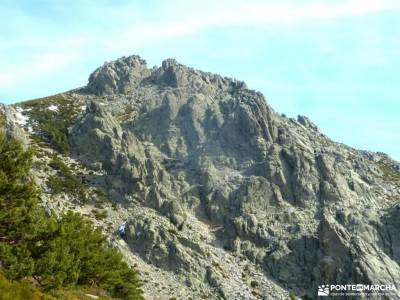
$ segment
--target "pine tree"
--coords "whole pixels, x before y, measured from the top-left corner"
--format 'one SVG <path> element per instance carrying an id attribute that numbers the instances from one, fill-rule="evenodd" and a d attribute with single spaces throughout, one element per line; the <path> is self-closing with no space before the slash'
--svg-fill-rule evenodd
<path id="1" fill-rule="evenodd" d="M 38 204 L 39 192 L 29 175 L 32 161 L 32 152 L 24 149 L 18 141 L 7 138 L 2 130 L 0 125 L 0 259 L 1 271 L 10 279 L 21 279 L 25 277 L 33 277 L 43 289 L 49 291 L 64 287 L 90 286 L 99 288 L 109 292 L 114 297 L 131 300 L 143 299 L 137 272 L 129 267 L 123 261 L 121 255 L 107 245 L 106 239 L 99 230 L 94 228 L 92 223 L 77 214 L 70 212 L 58 218 L 46 216 Z"/>
<path id="2" fill-rule="evenodd" d="M 40 214 L 37 208 L 37 201 L 38 193 L 36 188 L 32 182 L 28 178 L 28 174 L 31 164 L 32 153 L 29 151 L 24 151 L 20 143 L 15 140 L 7 138 L 4 133 L 0 131 L 0 242 L 0 256 L 2 264 L 7 268 L 8 275 L 13 278 L 19 278 L 30 275 L 33 271 L 34 265 L 28 249 L 28 244 L 36 239 L 36 235 L 41 224 Z"/>

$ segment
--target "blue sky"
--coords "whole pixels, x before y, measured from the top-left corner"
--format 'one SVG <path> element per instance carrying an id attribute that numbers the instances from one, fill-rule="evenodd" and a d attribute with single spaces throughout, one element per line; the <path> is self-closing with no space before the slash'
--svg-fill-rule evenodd
<path id="1" fill-rule="evenodd" d="M 90 72 L 105 62 L 125 55 L 138 54 L 147 60 L 149 66 L 159 65 L 163 59 L 172 57 L 189 66 L 244 80 L 249 87 L 263 92 L 269 104 L 277 111 L 292 116 L 302 114 L 311 118 L 323 132 L 335 140 L 357 148 L 385 152 L 400 161 L 400 1 L 370 0 L 341 0 L 243 1 L 229 0 L 178 1 L 78 0 L 74 1 L 56 0 L 0 0 L 0 102 L 10 103 L 49 95 L 85 85 Z"/>

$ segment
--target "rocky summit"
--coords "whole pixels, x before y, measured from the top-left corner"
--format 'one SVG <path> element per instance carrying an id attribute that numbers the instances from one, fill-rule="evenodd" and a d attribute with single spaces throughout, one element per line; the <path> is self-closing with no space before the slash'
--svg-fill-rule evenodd
<path id="1" fill-rule="evenodd" d="M 69 210 L 77 211 L 91 219 L 108 235 L 109 241 L 140 274 L 146 299 L 316 299 L 319 286 L 323 284 L 395 285 L 398 289 L 390 295 L 379 295 L 376 299 L 400 299 L 400 281 L 400 164 L 384 154 L 357 150 L 329 139 L 306 117 L 289 118 L 276 112 L 270 107 L 262 94 L 248 88 L 243 82 L 186 67 L 171 59 L 163 61 L 161 67 L 148 68 L 145 61 L 138 56 L 130 56 L 106 63 L 91 74 L 85 87 L 45 98 L 1 107 L 0 111 L 5 117 L 8 134 L 15 134 L 36 151 L 32 175 L 42 191 L 42 204 L 47 213 L 58 215 Z M 363 299 L 367 295 L 361 291 L 355 298 Z M 117 228 L 125 224 L 123 232 Z"/>

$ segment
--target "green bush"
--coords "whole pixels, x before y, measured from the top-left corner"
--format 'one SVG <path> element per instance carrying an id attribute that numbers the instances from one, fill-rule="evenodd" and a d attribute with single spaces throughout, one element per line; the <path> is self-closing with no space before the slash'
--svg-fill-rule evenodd
<path id="1" fill-rule="evenodd" d="M 43 211 L 38 204 L 39 194 L 38 190 L 28 175 L 31 165 L 32 151 L 24 151 L 19 143 L 14 140 L 8 140 L 0 130 L 0 264 L 5 275 L 12 280 L 20 280 L 24 278 L 33 278 L 44 291 L 52 291 L 65 287 L 70 288 L 90 286 L 105 290 L 113 297 L 125 299 L 143 299 L 137 272 L 124 263 L 120 254 L 108 246 L 105 238 L 97 228 L 89 221 L 77 214 L 69 212 L 58 219 L 54 217 L 46 217 Z"/>
<path id="2" fill-rule="evenodd" d="M 259 283 L 258 282 L 253 280 L 253 282 L 252 280 L 250 284 L 252 288 L 255 288 L 259 286 Z"/>
<path id="3" fill-rule="evenodd" d="M 92 211 L 92 212 L 97 220 L 102 220 L 106 219 L 108 215 L 107 211 L 103 210 L 95 209 L 93 210 Z"/>
<path id="4" fill-rule="evenodd" d="M 56 170 L 57 174 L 49 177 L 47 181 L 47 185 L 51 190 L 51 192 L 57 194 L 62 192 L 66 192 L 74 195 L 78 197 L 82 203 L 86 203 L 88 201 L 86 193 L 87 187 L 81 181 L 78 177 L 74 175 L 68 166 L 57 156 L 53 156 L 49 166 Z"/>
<path id="5" fill-rule="evenodd" d="M 57 299 L 49 295 L 46 295 L 37 289 L 33 288 L 29 283 L 23 282 L 17 282 L 9 281 L 4 275 L 0 273 L 0 299 L 5 300 L 54 300 Z"/>
<path id="6" fill-rule="evenodd" d="M 388 160 L 384 159 L 382 159 L 378 162 L 378 166 L 383 174 L 383 176 L 382 176 L 384 180 L 393 181 L 400 181 L 400 174 L 399 170 L 396 170 L 392 162 L 391 164 Z"/>
<path id="7" fill-rule="evenodd" d="M 0 300 L 54 300 L 58 299 L 71 300 L 90 300 L 94 298 L 88 295 L 88 294 L 97 296 L 99 300 L 109 300 L 113 299 L 105 292 L 101 290 L 93 288 L 73 289 L 66 289 L 64 288 L 46 293 L 35 287 L 27 281 L 9 281 L 0 271 Z"/>
<path id="8" fill-rule="evenodd" d="M 100 203 L 110 202 L 109 201 L 109 199 L 107 193 L 103 190 L 105 189 L 99 188 L 98 187 L 95 191 L 95 192 Z"/>

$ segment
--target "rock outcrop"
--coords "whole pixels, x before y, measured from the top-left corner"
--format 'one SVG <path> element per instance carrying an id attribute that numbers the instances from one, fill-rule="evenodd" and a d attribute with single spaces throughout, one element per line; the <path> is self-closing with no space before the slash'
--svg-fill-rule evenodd
<path id="1" fill-rule="evenodd" d="M 5 134 L 7 138 L 14 138 L 20 141 L 24 147 L 28 147 L 28 140 L 27 136 L 22 128 L 22 127 L 26 125 L 26 117 L 22 115 L 18 108 L 17 110 L 10 106 L 5 105 L 0 103 L 0 125 L 4 121 Z"/>

